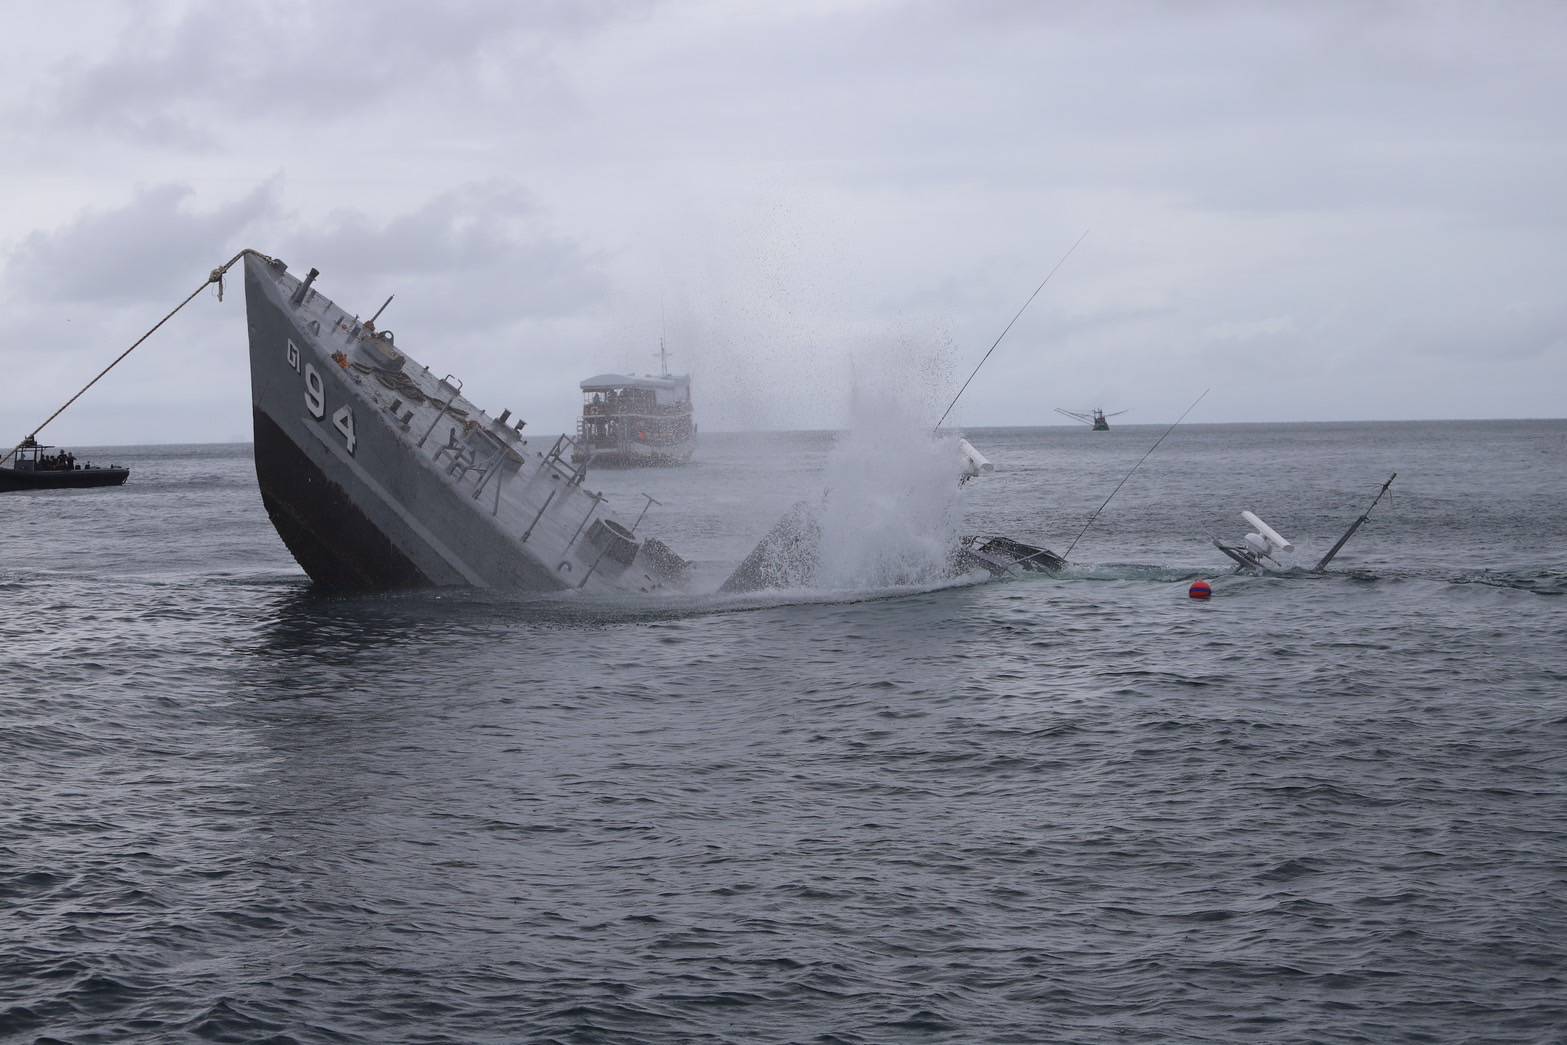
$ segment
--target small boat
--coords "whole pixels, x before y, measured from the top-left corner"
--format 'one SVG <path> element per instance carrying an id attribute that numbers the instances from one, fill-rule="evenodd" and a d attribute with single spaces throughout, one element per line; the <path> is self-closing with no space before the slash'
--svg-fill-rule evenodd
<path id="1" fill-rule="evenodd" d="M 1089 425 L 1093 431 L 1106 431 L 1110 430 L 1107 419 L 1129 412 L 1124 410 L 1113 413 L 1107 414 L 1100 408 L 1095 408 L 1091 411 L 1085 412 L 1071 411 L 1056 407 L 1056 412 Z"/>
<path id="2" fill-rule="evenodd" d="M 10 461 L 0 467 L 0 492 L 43 489 L 119 486 L 127 481 L 129 470 L 118 465 L 96 466 L 90 463 L 79 463 L 70 451 L 40 444 L 29 435 L 15 450 Z"/>
<path id="3" fill-rule="evenodd" d="M 668 352 L 660 343 L 661 374 L 657 376 L 606 373 L 586 379 L 579 384 L 584 400 L 577 428 L 577 442 L 572 461 L 604 467 L 624 467 L 681 465 L 687 463 L 695 451 L 696 435 L 689 375 L 669 373 Z"/>

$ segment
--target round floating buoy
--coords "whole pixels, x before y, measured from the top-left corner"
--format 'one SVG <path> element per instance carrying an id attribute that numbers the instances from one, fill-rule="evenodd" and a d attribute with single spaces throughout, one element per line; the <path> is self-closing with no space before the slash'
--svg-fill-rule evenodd
<path id="1" fill-rule="evenodd" d="M 1210 598 L 1212 594 L 1211 586 L 1204 580 L 1199 579 L 1192 584 L 1189 589 L 1189 595 L 1191 599 L 1205 600 Z"/>

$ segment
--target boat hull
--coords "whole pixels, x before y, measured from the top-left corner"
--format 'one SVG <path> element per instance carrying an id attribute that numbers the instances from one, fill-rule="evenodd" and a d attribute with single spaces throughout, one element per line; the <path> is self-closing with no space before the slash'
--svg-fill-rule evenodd
<path id="1" fill-rule="evenodd" d="M 282 540 L 310 577 L 324 586 L 343 589 L 407 588 L 429 586 L 439 582 L 411 561 L 355 503 L 345 488 L 295 443 L 259 405 L 253 411 L 256 469 L 263 503 Z"/>
<path id="2" fill-rule="evenodd" d="M 596 468 L 615 468 L 664 467 L 679 466 L 688 463 L 694 454 L 695 445 L 694 439 L 675 445 L 658 447 L 635 445 L 614 449 L 594 449 L 583 458 Z"/>
<path id="3" fill-rule="evenodd" d="M 0 466 L 0 492 L 51 489 L 68 489 L 106 487 L 123 485 L 128 480 L 129 470 L 124 468 L 85 468 L 73 470 L 44 470 L 30 471 Z"/>

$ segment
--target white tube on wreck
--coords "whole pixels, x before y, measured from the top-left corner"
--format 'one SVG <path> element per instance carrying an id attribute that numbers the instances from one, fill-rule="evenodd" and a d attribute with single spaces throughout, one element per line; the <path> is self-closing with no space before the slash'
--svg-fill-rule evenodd
<path id="1" fill-rule="evenodd" d="M 1294 552 L 1294 545 L 1285 539 L 1249 510 L 1242 510 L 1241 515 L 1242 519 L 1257 530 L 1258 534 L 1279 551 L 1286 552 Z"/>
<path id="2" fill-rule="evenodd" d="M 964 438 L 960 437 L 958 441 L 958 447 L 964 458 L 964 473 L 970 476 L 994 472 L 994 465 L 970 443 Z"/>

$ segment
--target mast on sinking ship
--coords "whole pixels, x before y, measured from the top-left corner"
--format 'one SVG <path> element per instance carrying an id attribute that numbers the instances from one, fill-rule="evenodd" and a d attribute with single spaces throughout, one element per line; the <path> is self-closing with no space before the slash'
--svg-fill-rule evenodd
<path id="1" fill-rule="evenodd" d="M 1366 510 L 1355 520 L 1344 534 L 1332 547 L 1314 567 L 1313 571 L 1319 573 L 1324 572 L 1326 567 L 1363 524 L 1367 521 L 1372 511 L 1384 496 L 1388 495 L 1391 486 L 1396 477 L 1396 471 L 1382 486 L 1378 493 Z"/>

